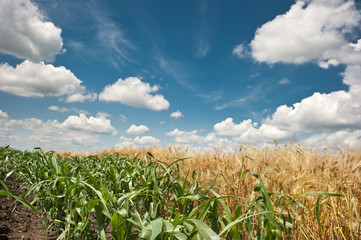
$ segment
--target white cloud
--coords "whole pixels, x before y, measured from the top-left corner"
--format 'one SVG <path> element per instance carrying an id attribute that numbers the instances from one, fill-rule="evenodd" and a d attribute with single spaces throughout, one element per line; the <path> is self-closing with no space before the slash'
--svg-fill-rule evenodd
<path id="1" fill-rule="evenodd" d="M 66 100 L 66 102 L 78 102 L 91 101 L 95 101 L 97 98 L 97 93 L 88 93 L 84 94 L 85 86 L 82 91 L 81 89 L 81 92 L 74 93 L 68 96 Z M 82 85 L 81 87 L 83 87 Z"/>
<path id="2" fill-rule="evenodd" d="M 306 131 L 311 131 L 320 129 L 327 130 L 335 130 L 354 129 L 361 128 L 361 65 L 351 65 L 353 66 L 348 66 L 343 74 L 344 77 L 343 82 L 351 87 L 348 92 L 344 91 L 336 91 L 328 94 L 314 93 L 311 97 L 306 98 L 290 107 L 284 105 L 279 107 L 272 116 L 264 120 L 265 123 L 277 126 L 280 128 L 291 130 L 295 132 Z"/>
<path id="3" fill-rule="evenodd" d="M 135 145 L 140 146 L 138 145 L 145 146 L 154 145 L 159 143 L 161 142 L 160 140 L 156 138 L 151 136 L 147 136 L 139 137 L 137 136 L 133 141 Z"/>
<path id="4" fill-rule="evenodd" d="M 279 106 L 273 114 L 262 120 L 259 127 L 249 119 L 237 124 L 230 118 L 214 125 L 214 129 L 217 135 L 232 138 L 232 141 L 239 141 L 245 144 L 262 143 L 274 139 L 282 141 L 297 140 L 317 146 L 321 144 L 340 144 L 344 146 L 360 146 L 361 110 L 361 39 L 348 41 L 356 36 L 353 32 L 354 28 L 359 28 L 361 19 L 361 12 L 357 10 L 354 1 L 335 0 L 331 1 L 323 0 L 309 0 L 305 1 L 296 1 L 289 11 L 264 24 L 257 30 L 254 38 L 250 44 L 252 57 L 257 61 L 271 64 L 280 62 L 298 64 L 313 62 L 326 69 L 330 67 L 345 64 L 347 68 L 343 74 L 343 83 L 349 86 L 349 91 L 337 91 L 322 94 L 317 92 L 289 107 L 285 105 Z M 232 53 L 244 58 L 244 43 L 235 47 Z M 234 105 L 235 101 L 215 107 L 221 109 Z M 281 79 L 278 84 L 289 84 L 289 79 Z M 307 134 L 307 139 L 301 139 Z"/>
<path id="5" fill-rule="evenodd" d="M 159 86 L 155 85 L 156 86 L 151 87 L 149 83 L 142 82 L 139 78 L 135 77 L 129 77 L 124 80 L 120 79 L 112 85 L 107 85 L 104 89 L 99 95 L 99 100 L 108 102 L 110 101 L 114 101 L 131 106 L 139 108 L 145 108 L 158 111 L 168 109 L 169 107 L 169 103 L 164 97 L 164 96 L 159 94 L 151 95 L 159 90 Z"/>
<path id="6" fill-rule="evenodd" d="M 57 106 L 49 106 L 48 109 L 52 111 L 63 112 L 67 112 L 70 110 L 67 108 L 61 108 Z"/>
<path id="7" fill-rule="evenodd" d="M 355 147 L 360 146 L 361 140 L 360 128 L 361 128 L 361 65 L 348 65 L 343 75 L 343 82 L 350 87 L 350 91 L 336 91 L 328 94 L 314 93 L 313 95 L 298 102 L 289 107 L 285 105 L 279 106 L 272 115 L 262 120 L 259 128 L 257 123 L 253 123 L 251 119 L 235 124 L 232 118 L 228 118 L 221 122 L 214 125 L 214 129 L 218 136 L 224 136 L 232 138 L 232 142 L 238 142 L 244 144 L 250 144 L 271 143 L 274 139 L 280 142 L 297 141 L 316 147 L 336 144 L 345 147 Z M 181 135 L 178 131 L 172 134 Z M 303 138 L 304 134 L 308 136 L 306 139 Z"/>
<path id="8" fill-rule="evenodd" d="M 56 106 L 49 106 L 48 109 L 52 111 L 63 112 L 61 113 L 66 112 L 74 112 L 79 114 L 82 113 L 87 115 L 88 114 L 90 113 L 88 112 L 87 111 L 75 108 L 68 108 Z"/>
<path id="9" fill-rule="evenodd" d="M 6 92 L 16 95 L 26 97 L 38 97 L 53 96 L 57 97 L 67 95 L 66 102 L 71 102 L 89 100 L 96 100 L 96 94 L 92 93 L 85 94 L 87 89 L 81 85 L 82 81 L 77 78 L 71 71 L 62 66 L 56 67 L 50 64 L 38 63 L 34 63 L 26 59 L 25 61 L 14 68 L 6 63 L 1 65 L 0 66 L 0 90 Z"/>
<path id="10" fill-rule="evenodd" d="M 279 106 L 271 118 L 267 118 L 264 122 L 269 124 L 278 126 L 281 128 L 295 131 L 310 131 L 318 129 L 333 129 L 354 128 L 361 127 L 361 97 L 356 95 L 341 91 L 339 91 L 326 94 L 315 93 L 311 96 L 302 100 L 302 101 L 294 104 L 292 108 L 285 105 Z"/>
<path id="11" fill-rule="evenodd" d="M 181 113 L 178 109 L 177 111 L 170 114 L 170 117 L 177 119 L 184 116 L 182 113 L 182 111 Z"/>
<path id="12" fill-rule="evenodd" d="M 120 137 L 120 140 L 123 141 L 115 146 L 120 147 L 134 147 L 136 148 L 153 146 L 161 143 L 161 140 L 158 139 L 152 136 L 146 136 L 140 137 L 138 136 L 133 139 L 130 138 Z"/>
<path id="13" fill-rule="evenodd" d="M 71 150 L 89 148 L 96 148 L 99 141 L 99 136 L 96 134 L 92 134 L 85 130 L 79 131 L 79 129 L 72 129 L 64 127 L 64 123 L 61 123 L 56 120 L 43 121 L 35 118 L 29 118 L 18 120 L 11 119 L 8 114 L 0 110 L 0 144 L 9 144 L 14 147 L 25 149 L 31 149 L 34 147 L 38 146 L 48 150 Z"/>
<path id="14" fill-rule="evenodd" d="M 131 134 L 137 135 L 141 135 L 150 130 L 147 126 L 143 125 L 137 126 L 133 124 L 129 127 L 130 128 L 126 130 L 126 133 Z"/>
<path id="15" fill-rule="evenodd" d="M 97 118 L 102 117 L 106 117 L 104 118 L 111 117 L 111 115 L 106 112 L 98 112 L 96 115 Z"/>
<path id="16" fill-rule="evenodd" d="M 247 51 L 244 43 L 243 43 L 241 44 L 240 44 L 234 47 L 233 51 L 232 52 L 233 54 L 239 56 L 237 57 L 242 58 L 246 56 L 247 55 Z"/>
<path id="17" fill-rule="evenodd" d="M 46 21 L 45 16 L 39 11 L 38 7 L 29 0 L 0 0 L 0 52 L 13 55 L 22 59 L 29 59 L 33 61 L 53 61 L 56 54 L 61 53 L 63 44 L 61 36 L 61 29 L 55 26 L 52 22 Z"/>
<path id="18" fill-rule="evenodd" d="M 113 126 L 111 125 L 111 121 L 103 116 L 95 117 L 91 117 L 87 118 L 85 114 L 81 114 L 78 116 L 71 115 L 60 125 L 64 128 L 70 130 L 74 130 L 82 132 L 98 134 L 110 134 L 115 135 L 117 132 Z"/>
<path id="19" fill-rule="evenodd" d="M 8 118 L 8 114 L 7 113 L 2 111 L 1 109 L 0 111 L 0 119 L 4 119 Z"/>
<path id="20" fill-rule="evenodd" d="M 350 45 L 353 49 L 354 48 L 355 51 L 361 51 L 361 39 L 359 39 L 356 44 L 350 43 Z"/>
<path id="21" fill-rule="evenodd" d="M 196 143 L 200 143 L 206 138 L 197 134 L 198 132 L 197 130 L 189 131 L 190 132 L 184 131 L 182 131 L 178 129 L 174 129 L 173 131 L 165 133 L 168 136 L 176 137 L 173 139 L 178 143 L 185 144 Z"/>
<path id="22" fill-rule="evenodd" d="M 203 139 L 201 136 L 197 135 L 198 130 L 189 131 L 191 132 L 182 131 L 178 129 L 174 129 L 173 131 L 165 133 L 168 136 L 176 137 L 174 138 L 177 143 L 183 143 L 181 144 L 201 142 Z"/>
<path id="23" fill-rule="evenodd" d="M 354 1 L 349 1 L 337 0 L 332 2 L 328 1 L 305 1 L 297 1 L 287 13 L 278 16 L 274 19 L 266 23 L 257 30 L 254 38 L 251 43 L 252 53 L 253 58 L 260 62 L 274 63 L 279 62 L 299 64 L 314 60 L 319 61 L 324 68 L 329 60 L 334 59 L 345 64 L 360 62 L 361 57 L 360 53 L 353 51 L 354 47 L 349 44 L 345 39 L 345 35 L 353 30 L 351 29 L 359 26 L 361 18 L 360 12 L 356 9 Z M 336 64 L 334 60 L 328 64 Z"/>
<path id="24" fill-rule="evenodd" d="M 361 130 L 352 131 L 346 130 L 339 130 L 341 131 L 331 132 L 327 132 L 313 135 L 301 141 L 301 143 L 307 146 L 315 146 L 323 148 L 332 146 L 333 145 L 342 146 L 340 147 L 351 149 L 356 149 L 360 148 L 361 144 Z"/>
<path id="25" fill-rule="evenodd" d="M 214 125 L 214 129 L 219 136 L 224 136 L 233 137 L 233 141 L 238 142 L 244 144 L 252 144 L 267 143 L 271 142 L 275 139 L 280 141 L 291 140 L 294 138 L 294 133 L 290 131 L 283 130 L 277 127 L 278 126 L 274 126 L 267 124 L 263 124 L 257 129 L 257 123 L 253 123 L 251 119 L 245 120 L 239 124 L 235 124 L 232 118 L 228 118 L 221 122 Z"/>
<path id="26" fill-rule="evenodd" d="M 290 80 L 288 78 L 284 78 L 278 81 L 279 86 L 280 85 L 284 85 L 290 83 Z"/>
<path id="27" fill-rule="evenodd" d="M 218 145 L 232 147 L 234 146 L 234 143 L 230 140 L 226 138 L 221 138 L 217 136 L 214 132 L 212 132 L 204 136 L 202 136 L 198 134 L 198 130 L 188 131 L 182 131 L 178 129 L 174 129 L 173 131 L 169 132 L 166 133 L 166 137 L 167 136 L 173 137 L 174 142 L 177 144 L 181 144 L 184 146 L 186 146 L 196 150 L 208 150 Z"/>
<path id="28" fill-rule="evenodd" d="M 214 125 L 214 130 L 216 131 L 217 135 L 224 136 L 238 136 L 247 131 L 250 129 L 254 129 L 254 126 L 258 125 L 254 123 L 253 124 L 251 119 L 245 120 L 239 124 L 234 124 L 233 119 L 231 118 L 227 118 L 227 119 L 221 122 Z"/>

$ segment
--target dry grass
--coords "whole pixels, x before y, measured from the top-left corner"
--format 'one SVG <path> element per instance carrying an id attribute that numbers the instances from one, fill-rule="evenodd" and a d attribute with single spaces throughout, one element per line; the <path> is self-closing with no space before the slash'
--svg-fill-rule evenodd
<path id="1" fill-rule="evenodd" d="M 197 170 L 199 181 L 206 186 L 210 185 L 218 173 L 218 178 L 214 188 L 220 195 L 232 195 L 236 197 L 227 200 L 230 207 L 234 209 L 238 204 L 243 203 L 244 198 L 253 199 L 253 188 L 258 185 L 257 179 L 248 174 L 242 175 L 245 170 L 249 169 L 260 174 L 270 192 L 279 192 L 283 194 L 274 194 L 272 198 L 275 202 L 284 194 L 295 198 L 301 194 L 310 191 L 317 191 L 343 194 L 343 197 L 321 197 L 316 194 L 305 195 L 298 199 L 307 209 L 295 206 L 290 209 L 295 220 L 294 227 L 294 239 L 361 239 L 360 232 L 361 216 L 361 149 L 354 151 L 348 151 L 338 148 L 317 151 L 303 146 L 290 144 L 283 146 L 276 146 L 272 148 L 259 149 L 253 146 L 249 147 L 242 146 L 231 153 L 222 148 L 215 148 L 211 151 L 202 153 L 190 151 L 184 147 L 159 148 L 155 147 L 144 149 L 127 148 L 123 149 L 105 149 L 98 153 L 120 153 L 143 156 L 149 151 L 159 160 L 169 162 L 179 158 L 188 158 L 180 164 L 182 172 L 185 176 L 187 172 Z M 318 197 L 320 197 L 321 210 L 320 214 L 323 230 L 320 234 L 315 213 L 315 208 Z M 71 153 L 62 153 L 66 155 Z"/>

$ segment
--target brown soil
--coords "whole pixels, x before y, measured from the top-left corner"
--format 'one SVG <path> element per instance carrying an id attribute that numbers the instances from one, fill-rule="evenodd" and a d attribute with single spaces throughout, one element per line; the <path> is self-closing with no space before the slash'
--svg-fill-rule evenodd
<path id="1" fill-rule="evenodd" d="M 43 227 L 43 217 L 38 213 L 16 201 L 12 198 L 0 196 L 0 240 L 53 240 L 57 238 L 57 236 L 54 232 L 45 230 L 47 229 Z M 6 183 L 10 190 L 13 195 L 19 196 L 23 194 L 25 190 L 21 188 L 21 182 L 17 180 L 12 176 L 7 179 Z M 28 201 L 31 199 L 25 199 Z"/>

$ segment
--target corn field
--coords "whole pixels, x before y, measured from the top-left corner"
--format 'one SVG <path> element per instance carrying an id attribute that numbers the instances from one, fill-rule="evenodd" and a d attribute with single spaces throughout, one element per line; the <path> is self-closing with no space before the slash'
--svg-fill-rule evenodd
<path id="1" fill-rule="evenodd" d="M 117 149 L 105 149 L 100 152 L 91 154 L 71 152 L 45 152 L 40 149 L 33 151 L 19 151 L 8 146 L 0 148 L 0 170 L 1 188 L 0 195 L 21 203 L 33 210 L 41 212 L 46 227 L 56 229 L 59 239 L 231 239 L 361 239 L 360 229 L 361 173 L 361 151 L 350 152 L 340 149 L 316 152 L 312 149 L 292 144 L 281 147 L 267 148 L 262 150 L 254 147 L 243 147 L 230 151 L 220 148 L 215 148 L 211 151 L 202 153 L 193 152 L 184 147 L 136 149 L 131 148 Z M 21 181 L 27 192 L 22 196 L 14 196 L 6 184 L 6 180 L 11 174 Z M 32 201 L 25 201 L 25 196 L 31 196 Z"/>

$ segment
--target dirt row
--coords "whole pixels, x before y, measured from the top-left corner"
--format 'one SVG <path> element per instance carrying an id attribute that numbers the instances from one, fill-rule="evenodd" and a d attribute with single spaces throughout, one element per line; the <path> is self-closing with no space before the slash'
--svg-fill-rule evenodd
<path id="1" fill-rule="evenodd" d="M 43 229 L 43 220 L 42 215 L 26 207 L 20 203 L 9 197 L 0 196 L 0 240 L 54 240 L 58 237 L 54 232 Z M 21 182 L 16 179 L 11 175 L 6 181 L 7 186 L 9 187 L 12 194 L 18 196 L 22 195 L 26 191 L 21 188 Z"/>

